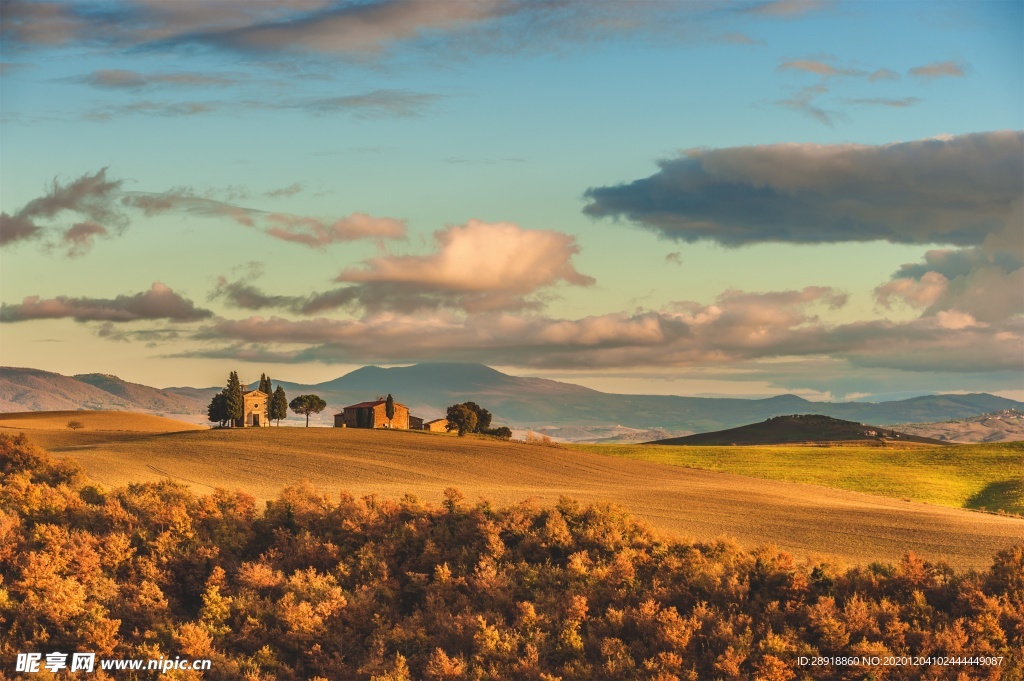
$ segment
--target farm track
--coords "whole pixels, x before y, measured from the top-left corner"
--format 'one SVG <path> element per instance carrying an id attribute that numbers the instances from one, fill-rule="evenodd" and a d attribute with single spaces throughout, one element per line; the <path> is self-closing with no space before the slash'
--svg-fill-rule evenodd
<path id="1" fill-rule="evenodd" d="M 897 560 L 908 550 L 931 560 L 942 559 L 957 567 L 986 568 L 995 552 L 1024 540 L 1024 520 L 809 485 L 698 470 L 552 447 L 418 433 L 332 429 L 265 428 L 240 430 L 143 433 L 53 430 L 25 430 L 28 436 L 46 449 L 80 460 L 91 478 L 109 486 L 171 478 L 192 486 L 198 494 L 208 493 L 212 486 L 243 490 L 262 501 L 274 498 L 283 487 L 306 481 L 334 497 L 343 490 L 358 496 L 374 493 L 396 499 L 408 493 L 438 504 L 446 487 L 458 487 L 471 501 L 482 497 L 502 506 L 531 498 L 548 505 L 565 495 L 587 503 L 611 502 L 623 506 L 659 531 L 703 541 L 729 535 L 748 548 L 770 543 L 799 557 L 828 555 L 850 564 Z"/>

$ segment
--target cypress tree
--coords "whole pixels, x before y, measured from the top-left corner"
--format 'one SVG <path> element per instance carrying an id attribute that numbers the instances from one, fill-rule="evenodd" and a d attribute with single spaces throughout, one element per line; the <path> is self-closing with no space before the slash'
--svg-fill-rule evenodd
<path id="1" fill-rule="evenodd" d="M 268 418 L 272 420 L 277 420 L 279 427 L 281 418 L 287 418 L 288 403 L 284 389 L 279 384 L 273 395 L 273 398 L 270 402 L 270 414 Z"/>
<path id="2" fill-rule="evenodd" d="M 393 398 L 390 392 L 387 396 L 385 405 L 386 411 L 386 416 L 389 422 L 389 430 L 392 425 L 392 420 L 395 414 L 395 403 Z"/>
<path id="3" fill-rule="evenodd" d="M 225 391 L 226 395 L 226 415 L 233 427 L 244 418 L 244 398 L 242 389 L 237 372 L 233 371 L 230 373 L 227 387 Z"/>

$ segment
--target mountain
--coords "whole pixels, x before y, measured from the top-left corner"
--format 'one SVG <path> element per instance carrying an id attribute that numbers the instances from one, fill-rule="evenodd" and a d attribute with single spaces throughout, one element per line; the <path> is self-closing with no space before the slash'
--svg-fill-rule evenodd
<path id="1" fill-rule="evenodd" d="M 896 431 L 816 414 L 778 416 L 761 422 L 724 430 L 653 441 L 645 444 L 662 445 L 701 445 L 705 446 L 750 445 L 765 445 L 797 443 L 857 442 L 867 444 L 880 444 L 892 441 L 942 445 L 949 443 L 938 440 L 904 434 Z"/>
<path id="2" fill-rule="evenodd" d="M 473 400 L 495 414 L 495 424 L 533 430 L 574 426 L 589 430 L 592 439 L 603 439 L 606 434 L 594 432 L 616 426 L 638 431 L 662 430 L 668 433 L 717 431 L 788 414 L 820 414 L 850 421 L 887 425 L 971 418 L 984 413 L 1011 409 L 1024 410 L 1024 403 L 986 394 L 926 396 L 881 403 L 853 402 L 831 403 L 811 402 L 791 394 L 762 399 L 708 398 L 653 395 L 628 395 L 604 393 L 578 385 L 539 378 L 511 376 L 481 364 L 461 363 L 425 363 L 407 367 L 385 368 L 368 366 L 315 385 L 273 380 L 284 387 L 289 399 L 304 393 L 316 393 L 328 402 L 328 408 L 313 421 L 327 425 L 343 407 L 390 393 L 417 416 L 429 419 L 443 416 L 448 405 Z M 169 388 L 162 390 L 125 382 L 111 376 L 90 374 L 72 378 L 38 370 L 4 368 L 0 370 L 0 409 L 7 411 L 63 409 L 132 409 L 178 413 L 181 404 L 190 405 L 190 413 L 204 413 L 211 398 L 220 388 Z M 184 400 L 173 410 L 171 398 Z"/>
<path id="3" fill-rule="evenodd" d="M 168 391 L 128 382 L 115 376 L 103 374 L 87 374 L 71 377 L 29 368 L 0 367 L 0 410 L 6 412 L 29 411 L 95 410 L 138 411 L 183 414 L 196 414 L 205 413 L 209 399 L 204 402 Z"/>

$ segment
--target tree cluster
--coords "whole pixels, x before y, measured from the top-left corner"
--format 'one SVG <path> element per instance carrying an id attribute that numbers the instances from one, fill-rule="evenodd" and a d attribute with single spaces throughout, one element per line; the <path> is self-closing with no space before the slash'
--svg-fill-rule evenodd
<path id="1" fill-rule="evenodd" d="M 244 391 L 236 371 L 231 371 L 229 376 L 226 388 L 213 397 L 208 408 L 208 420 L 219 424 L 222 428 L 227 424 L 232 427 L 241 426 L 244 415 Z M 287 417 L 288 402 L 283 388 L 279 385 L 276 390 L 272 389 L 271 379 L 265 374 L 261 374 L 260 382 L 257 389 L 265 393 L 267 398 L 266 418 L 270 421 L 276 420 L 280 426 L 280 420 Z"/>
<path id="2" fill-rule="evenodd" d="M 673 681 L 697 679 L 1021 679 L 1024 669 L 1024 544 L 998 553 L 988 570 L 960 572 L 907 555 L 898 563 L 844 569 L 823 560 L 804 565 L 771 547 L 746 552 L 727 540 L 692 543 L 661 539 L 616 507 L 582 505 L 567 499 L 547 509 L 528 503 L 498 509 L 484 500 L 471 506 L 453 489 L 439 508 L 405 495 L 400 501 L 343 494 L 332 499 L 305 485 L 287 489 L 261 513 L 250 495 L 220 490 L 201 498 L 179 483 L 168 481 L 108 489 L 88 481 L 74 462 L 53 460 L 22 437 L 0 434 L 0 653 L 5 661 L 24 651 L 91 651 L 103 657 L 199 657 L 213 660 L 203 679 L 403 681 Z M 800 656 L 1003 657 L 999 666 L 799 666 Z"/>
<path id="3" fill-rule="evenodd" d="M 461 437 L 466 433 L 475 433 L 491 435 L 510 440 L 512 433 L 508 427 L 491 428 L 492 414 L 474 402 L 470 401 L 449 406 L 446 413 L 447 422 L 446 431 L 457 431 Z"/>

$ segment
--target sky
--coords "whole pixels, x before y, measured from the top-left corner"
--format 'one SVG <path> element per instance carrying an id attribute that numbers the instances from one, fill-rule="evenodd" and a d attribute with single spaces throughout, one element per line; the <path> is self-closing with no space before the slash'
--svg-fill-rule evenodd
<path id="1" fill-rule="evenodd" d="M 307 383 L 327 381 L 363 365 L 398 366 L 424 361 L 479 361 L 517 375 L 542 376 L 625 393 L 756 396 L 792 393 L 816 400 L 883 400 L 935 392 L 989 392 L 1024 400 L 1024 4 L 1017 2 L 859 2 L 775 0 L 576 2 L 565 0 L 217 0 L 86 2 L 3 0 L 0 57 L 0 363 L 67 374 L 99 372 L 158 387 L 220 385 L 229 371 Z"/>

